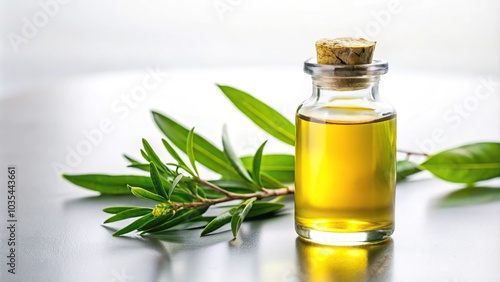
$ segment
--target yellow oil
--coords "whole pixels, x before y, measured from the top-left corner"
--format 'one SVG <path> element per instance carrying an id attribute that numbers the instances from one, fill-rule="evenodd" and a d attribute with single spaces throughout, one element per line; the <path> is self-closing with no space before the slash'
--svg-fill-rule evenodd
<path id="1" fill-rule="evenodd" d="M 298 238 L 296 242 L 298 268 L 302 274 L 301 281 L 312 281 L 316 282 L 327 281 L 387 281 L 392 263 L 393 244 L 391 240 L 378 244 L 359 246 L 331 246 L 315 244 Z"/>
<path id="2" fill-rule="evenodd" d="M 307 229 L 329 232 L 365 232 L 384 229 L 392 229 L 394 217 L 394 192 L 396 180 L 395 166 L 396 142 L 396 119 L 394 115 L 372 120 L 342 122 L 333 120 L 318 120 L 299 115 L 296 120 L 297 136 L 296 146 L 295 209 L 295 220 L 297 225 Z"/>

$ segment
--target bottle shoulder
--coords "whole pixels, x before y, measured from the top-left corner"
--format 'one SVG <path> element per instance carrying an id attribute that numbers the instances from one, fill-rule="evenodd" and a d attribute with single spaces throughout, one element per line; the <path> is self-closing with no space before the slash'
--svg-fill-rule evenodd
<path id="1" fill-rule="evenodd" d="M 376 100 L 364 99 L 334 99 L 326 101 L 321 101 L 312 97 L 303 102 L 297 109 L 297 116 L 307 119 L 330 121 L 349 122 L 367 122 L 382 119 L 392 118 L 396 116 L 396 109 L 389 103 L 380 99 Z"/>

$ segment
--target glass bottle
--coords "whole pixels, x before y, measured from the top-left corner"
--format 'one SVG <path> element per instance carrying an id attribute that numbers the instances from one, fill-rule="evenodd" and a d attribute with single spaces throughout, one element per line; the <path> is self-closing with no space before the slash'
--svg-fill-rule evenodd
<path id="1" fill-rule="evenodd" d="M 381 241 L 390 237 L 394 229 L 394 208 L 396 177 L 396 112 L 391 105 L 380 98 L 378 88 L 380 76 L 388 72 L 388 62 L 381 60 L 373 60 L 372 64 L 356 65 L 329 65 L 317 64 L 314 58 L 305 62 L 304 71 L 312 76 L 313 87 L 312 96 L 298 107 L 296 118 L 295 211 L 295 228 L 300 237 L 317 243 L 335 245 L 357 245 Z"/>

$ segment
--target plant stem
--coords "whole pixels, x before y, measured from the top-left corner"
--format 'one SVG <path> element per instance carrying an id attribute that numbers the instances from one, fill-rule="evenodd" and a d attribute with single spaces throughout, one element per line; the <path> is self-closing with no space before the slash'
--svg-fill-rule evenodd
<path id="1" fill-rule="evenodd" d="M 238 194 L 233 193 L 222 188 L 214 184 L 204 180 L 198 177 L 197 179 L 198 183 L 199 183 L 212 189 L 224 194 L 225 195 L 229 197 L 233 197 Z"/>
<path id="2" fill-rule="evenodd" d="M 210 206 L 216 204 L 239 199 L 243 200 L 248 199 L 255 197 L 259 199 L 276 196 L 281 196 L 294 193 L 294 188 L 291 187 L 275 189 L 263 189 L 263 191 L 245 194 L 232 193 L 221 188 L 215 185 L 210 183 L 211 185 L 207 185 L 207 186 L 227 195 L 226 197 L 214 199 L 204 199 L 203 201 L 187 203 L 174 203 L 174 209 L 185 208 L 194 208 L 204 206 Z"/>

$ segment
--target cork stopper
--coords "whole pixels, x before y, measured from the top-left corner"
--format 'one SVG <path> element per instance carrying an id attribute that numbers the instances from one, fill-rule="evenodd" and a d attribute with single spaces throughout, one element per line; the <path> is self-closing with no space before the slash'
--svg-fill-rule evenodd
<path id="1" fill-rule="evenodd" d="M 332 65 L 341 67 L 345 66 L 371 64 L 376 43 L 362 38 L 357 38 L 345 37 L 347 38 L 325 39 L 321 39 L 316 42 L 317 58 L 317 64 L 324 65 Z M 330 89 L 341 91 L 348 91 L 364 89 L 370 86 L 371 79 L 364 76 L 355 75 L 356 71 L 352 71 L 353 75 L 347 76 L 323 75 L 313 79 L 315 84 L 320 87 Z"/>
<path id="2" fill-rule="evenodd" d="M 321 39 L 316 42 L 317 58 L 317 64 L 340 65 L 347 65 L 370 64 L 372 61 L 373 55 L 375 48 L 376 42 L 367 40 L 363 38 L 357 38 L 345 37 L 347 38 L 325 39 Z"/>

